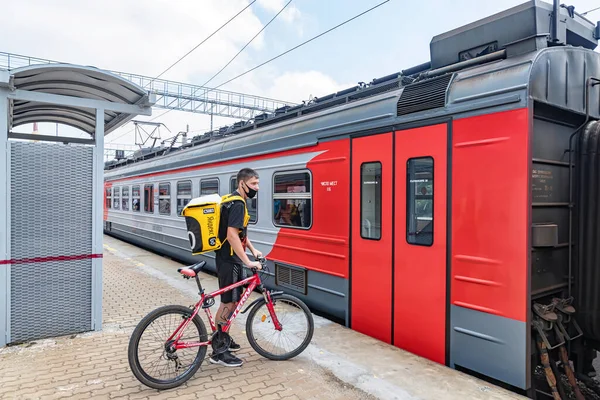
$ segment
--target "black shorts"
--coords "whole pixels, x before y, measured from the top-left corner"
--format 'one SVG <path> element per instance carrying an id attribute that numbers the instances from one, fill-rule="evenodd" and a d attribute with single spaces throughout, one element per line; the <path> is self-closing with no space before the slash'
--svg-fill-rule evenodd
<path id="1" fill-rule="evenodd" d="M 245 279 L 243 267 L 242 265 L 223 261 L 217 259 L 216 264 L 217 275 L 218 275 L 219 288 L 224 288 L 241 281 Z M 241 286 L 221 294 L 221 303 L 235 303 L 239 301 L 245 287 Z"/>

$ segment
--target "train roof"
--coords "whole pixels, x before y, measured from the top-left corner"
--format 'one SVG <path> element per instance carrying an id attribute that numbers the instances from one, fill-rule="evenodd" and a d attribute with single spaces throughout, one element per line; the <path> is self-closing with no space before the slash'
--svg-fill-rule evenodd
<path id="1" fill-rule="evenodd" d="M 521 5 L 434 37 L 430 43 L 431 61 L 342 91 L 317 98 L 297 106 L 278 109 L 273 114 L 256 116 L 253 121 L 241 121 L 229 126 L 194 137 L 191 142 L 176 148 L 162 147 L 142 150 L 127 159 L 105 163 L 105 178 L 115 179 L 172 169 L 310 146 L 322 141 L 354 133 L 449 115 L 467 115 L 483 108 L 495 107 L 502 109 L 527 106 L 530 99 L 581 114 L 586 112 L 586 80 L 591 76 L 600 76 L 600 53 L 594 52 L 600 32 L 600 22 L 595 25 L 569 8 L 559 7 L 561 18 L 567 22 L 547 31 L 552 21 L 552 6 L 538 0 L 531 0 Z M 588 96 L 590 117 L 600 118 L 600 96 Z"/>

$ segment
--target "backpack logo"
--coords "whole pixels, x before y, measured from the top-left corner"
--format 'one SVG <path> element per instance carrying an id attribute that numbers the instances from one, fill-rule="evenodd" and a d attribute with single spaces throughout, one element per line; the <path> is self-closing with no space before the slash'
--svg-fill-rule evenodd
<path id="1" fill-rule="evenodd" d="M 203 210 L 203 213 L 206 214 L 213 214 L 215 213 L 215 209 L 213 208 L 207 208 Z"/>
<path id="2" fill-rule="evenodd" d="M 216 238 L 214 237 L 209 238 L 209 242 L 208 240 L 210 246 L 215 246 L 216 244 Z"/>

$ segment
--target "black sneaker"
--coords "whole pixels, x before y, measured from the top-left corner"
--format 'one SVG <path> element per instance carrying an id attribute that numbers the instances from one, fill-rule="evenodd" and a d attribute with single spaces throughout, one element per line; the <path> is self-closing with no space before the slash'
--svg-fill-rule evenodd
<path id="1" fill-rule="evenodd" d="M 234 352 L 240 350 L 241 346 L 234 341 L 232 337 L 231 339 L 231 342 L 229 347 L 229 351 L 232 352 Z"/>
<path id="2" fill-rule="evenodd" d="M 228 351 L 225 352 L 216 356 L 212 355 L 208 360 L 213 364 L 217 364 L 229 367 L 238 367 L 242 365 L 243 361 L 234 356 Z"/>

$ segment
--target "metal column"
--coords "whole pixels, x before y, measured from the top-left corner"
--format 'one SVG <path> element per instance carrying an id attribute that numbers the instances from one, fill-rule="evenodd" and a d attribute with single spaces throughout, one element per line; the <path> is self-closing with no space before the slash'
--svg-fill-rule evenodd
<path id="1" fill-rule="evenodd" d="M 96 109 L 96 118 L 95 143 L 93 157 L 93 168 L 92 217 L 92 254 L 103 254 L 103 208 L 104 194 L 103 185 L 104 163 L 103 159 L 104 141 L 104 109 Z M 102 272 L 103 258 L 94 258 L 92 261 L 92 329 L 98 331 L 102 329 L 102 297 L 103 281 Z"/>
<path id="2" fill-rule="evenodd" d="M 10 264 L 7 263 L 10 258 L 10 251 L 9 247 L 10 239 L 9 235 L 10 229 L 8 211 L 9 188 L 8 183 L 8 165 L 9 161 L 7 144 L 8 140 L 8 106 L 7 91 L 0 87 L 0 347 L 4 347 L 8 339 L 9 319 L 10 277 Z"/>

